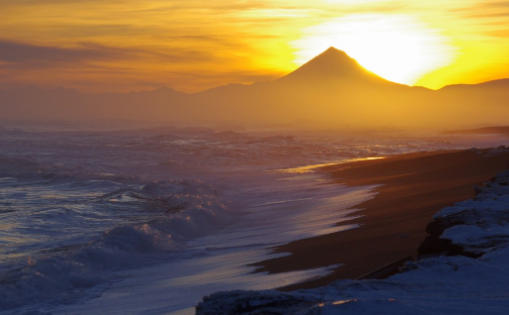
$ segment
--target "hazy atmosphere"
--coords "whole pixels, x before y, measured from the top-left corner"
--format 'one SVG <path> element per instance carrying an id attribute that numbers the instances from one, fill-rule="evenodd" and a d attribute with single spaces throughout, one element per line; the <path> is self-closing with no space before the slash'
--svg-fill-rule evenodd
<path id="1" fill-rule="evenodd" d="M 448 0 L 444 1 L 330 0 L 303 1 L 91 0 L 0 0 L 0 315 L 136 314 L 143 315 L 372 315 L 508 315 L 509 306 L 509 5 L 509 1 Z"/>

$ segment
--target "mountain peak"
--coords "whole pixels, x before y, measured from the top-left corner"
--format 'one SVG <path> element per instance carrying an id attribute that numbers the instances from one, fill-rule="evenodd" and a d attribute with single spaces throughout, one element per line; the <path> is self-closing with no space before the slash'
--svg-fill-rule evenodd
<path id="1" fill-rule="evenodd" d="M 320 80 L 343 80 L 360 82 L 365 81 L 383 83 L 390 82 L 363 68 L 355 59 L 350 57 L 347 53 L 332 46 L 306 63 L 296 70 L 281 79 L 285 81 Z"/>
<path id="2" fill-rule="evenodd" d="M 343 50 L 340 50 L 332 46 L 331 46 L 321 54 L 319 55 L 328 54 L 334 54 L 338 55 L 340 54 L 349 57 Z"/>

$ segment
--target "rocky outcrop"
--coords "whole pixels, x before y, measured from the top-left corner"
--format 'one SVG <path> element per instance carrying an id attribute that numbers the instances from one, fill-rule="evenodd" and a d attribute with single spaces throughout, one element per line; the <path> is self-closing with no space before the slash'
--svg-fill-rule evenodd
<path id="1" fill-rule="evenodd" d="M 505 226 L 509 220 L 509 170 L 499 174 L 489 182 L 485 183 L 484 187 L 476 187 L 477 194 L 474 199 L 458 203 L 454 206 L 445 208 L 440 211 L 433 217 L 433 221 L 427 226 L 428 237 L 422 243 L 418 251 L 419 258 L 441 255 L 461 255 L 476 258 L 481 256 L 501 243 L 506 243 L 509 231 Z"/>

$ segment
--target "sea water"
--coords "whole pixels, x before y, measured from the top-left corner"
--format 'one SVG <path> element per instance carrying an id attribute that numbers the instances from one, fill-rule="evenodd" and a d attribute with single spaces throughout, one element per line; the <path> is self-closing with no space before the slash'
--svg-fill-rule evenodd
<path id="1" fill-rule="evenodd" d="M 406 152 L 454 148 L 462 146 L 440 140 L 397 138 L 380 139 L 318 136 L 297 138 L 281 133 L 217 132 L 209 129 L 167 128 L 136 130 L 63 130 L 58 126 L 44 129 L 7 130 L 0 134 L 0 311 L 7 314 L 79 314 L 144 314 L 193 313 L 193 307 L 204 295 L 221 290 L 244 289 L 270 289 L 325 275 L 337 266 L 271 275 L 256 272 L 249 265 L 275 256 L 271 248 L 294 240 L 356 228 L 351 220 L 357 216 L 355 205 L 374 196 L 373 187 L 348 187 L 335 183 L 327 173 L 313 172 L 313 166 L 357 158 L 371 158 Z"/>

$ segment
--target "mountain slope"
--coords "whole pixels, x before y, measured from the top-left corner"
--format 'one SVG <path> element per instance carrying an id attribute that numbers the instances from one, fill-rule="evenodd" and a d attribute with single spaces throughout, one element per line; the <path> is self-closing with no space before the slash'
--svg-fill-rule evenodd
<path id="1" fill-rule="evenodd" d="M 0 92 L 0 119 L 69 121 L 114 120 L 132 120 L 165 123 L 175 122 L 254 123 L 289 123 L 305 120 L 314 122 L 319 128 L 352 127 L 444 128 L 464 128 L 470 125 L 491 124 L 505 125 L 509 116 L 509 79 L 493 81 L 477 85 L 455 85 L 436 91 L 403 85 L 389 81 L 365 69 L 344 52 L 331 47 L 291 73 L 274 81 L 257 83 L 249 85 L 231 84 L 192 94 L 187 94 L 166 88 L 156 90 L 121 94 L 108 93 L 92 95 L 66 89 L 41 90 L 34 88 L 23 88 Z"/>
<path id="2" fill-rule="evenodd" d="M 398 85 L 379 76 L 362 67 L 357 61 L 349 56 L 343 51 L 331 47 L 325 51 L 289 74 L 275 81 L 278 82 L 287 82 L 334 81 L 353 83 L 370 84 L 391 84 Z"/>
<path id="3" fill-rule="evenodd" d="M 359 119 L 365 125 L 385 123 L 376 121 L 380 118 L 381 110 L 392 112 L 397 112 L 396 104 L 406 103 L 409 95 L 426 93 L 430 90 L 414 90 L 408 86 L 386 80 L 364 68 L 344 52 L 331 47 L 327 50 L 288 75 L 270 82 L 266 82 L 249 85 L 228 85 L 212 89 L 191 95 L 193 107 L 197 109 L 199 103 L 209 119 L 220 120 L 260 121 L 274 123 L 286 123 L 306 119 L 322 122 L 329 125 L 341 122 L 356 126 Z"/>

